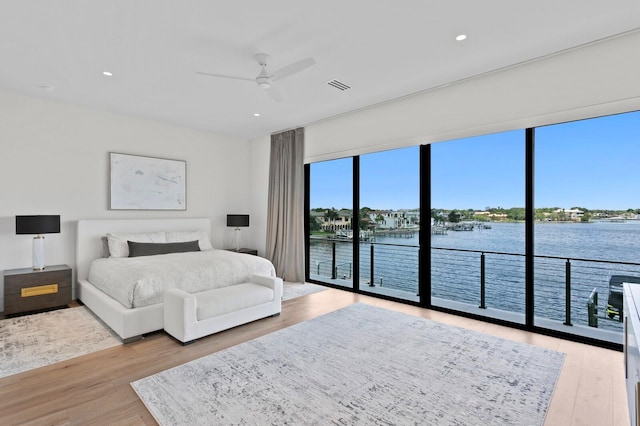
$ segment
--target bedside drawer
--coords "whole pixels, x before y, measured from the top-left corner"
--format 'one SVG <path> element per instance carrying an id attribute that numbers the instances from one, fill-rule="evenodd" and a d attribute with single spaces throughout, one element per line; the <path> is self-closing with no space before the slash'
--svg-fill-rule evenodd
<path id="1" fill-rule="evenodd" d="M 19 313 L 59 307 L 67 305 L 71 302 L 72 294 L 72 269 L 65 265 L 55 265 L 41 271 L 36 271 L 27 268 L 4 271 L 4 314 L 9 315 Z"/>
<path id="2" fill-rule="evenodd" d="M 23 288 L 39 287 L 53 284 L 57 284 L 58 288 L 67 287 L 71 287 L 71 270 L 66 271 L 62 271 L 44 272 L 28 274 L 10 275 L 4 277 L 5 295 L 20 295 Z"/>

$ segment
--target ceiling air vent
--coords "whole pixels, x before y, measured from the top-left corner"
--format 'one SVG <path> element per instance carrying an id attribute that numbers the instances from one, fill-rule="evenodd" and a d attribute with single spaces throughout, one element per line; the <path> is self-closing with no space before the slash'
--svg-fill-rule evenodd
<path id="1" fill-rule="evenodd" d="M 333 79 L 326 82 L 329 85 L 342 91 L 345 91 L 351 88 L 350 86 L 346 84 L 335 79 Z"/>

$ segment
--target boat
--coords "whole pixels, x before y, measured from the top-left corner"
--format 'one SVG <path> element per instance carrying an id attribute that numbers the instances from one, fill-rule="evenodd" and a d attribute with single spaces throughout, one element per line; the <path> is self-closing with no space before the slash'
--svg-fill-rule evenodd
<path id="1" fill-rule="evenodd" d="M 606 314 L 611 320 L 618 316 L 618 321 L 622 322 L 624 317 L 623 308 L 623 283 L 640 283 L 640 277 L 636 276 L 620 275 L 611 275 L 609 282 L 609 289 L 606 310 Z"/>

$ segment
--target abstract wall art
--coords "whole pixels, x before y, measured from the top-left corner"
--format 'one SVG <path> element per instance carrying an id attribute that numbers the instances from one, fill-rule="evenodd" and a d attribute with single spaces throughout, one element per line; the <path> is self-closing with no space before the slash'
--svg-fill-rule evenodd
<path id="1" fill-rule="evenodd" d="M 114 210 L 186 210 L 186 161 L 116 153 L 110 153 L 110 186 L 109 209 Z"/>

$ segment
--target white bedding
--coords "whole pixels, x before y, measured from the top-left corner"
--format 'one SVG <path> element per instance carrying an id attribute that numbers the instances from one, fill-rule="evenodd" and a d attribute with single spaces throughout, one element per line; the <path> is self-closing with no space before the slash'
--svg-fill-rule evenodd
<path id="1" fill-rule="evenodd" d="M 178 253 L 151 256 L 116 258 L 101 258 L 93 261 L 89 271 L 88 281 L 97 288 L 104 292 L 127 308 L 136 308 L 163 302 L 163 291 L 170 288 L 179 288 L 191 293 L 227 286 L 249 281 L 250 275 L 256 273 L 275 277 L 275 270 L 271 262 L 260 257 L 223 250 L 212 249 L 198 252 Z"/>

